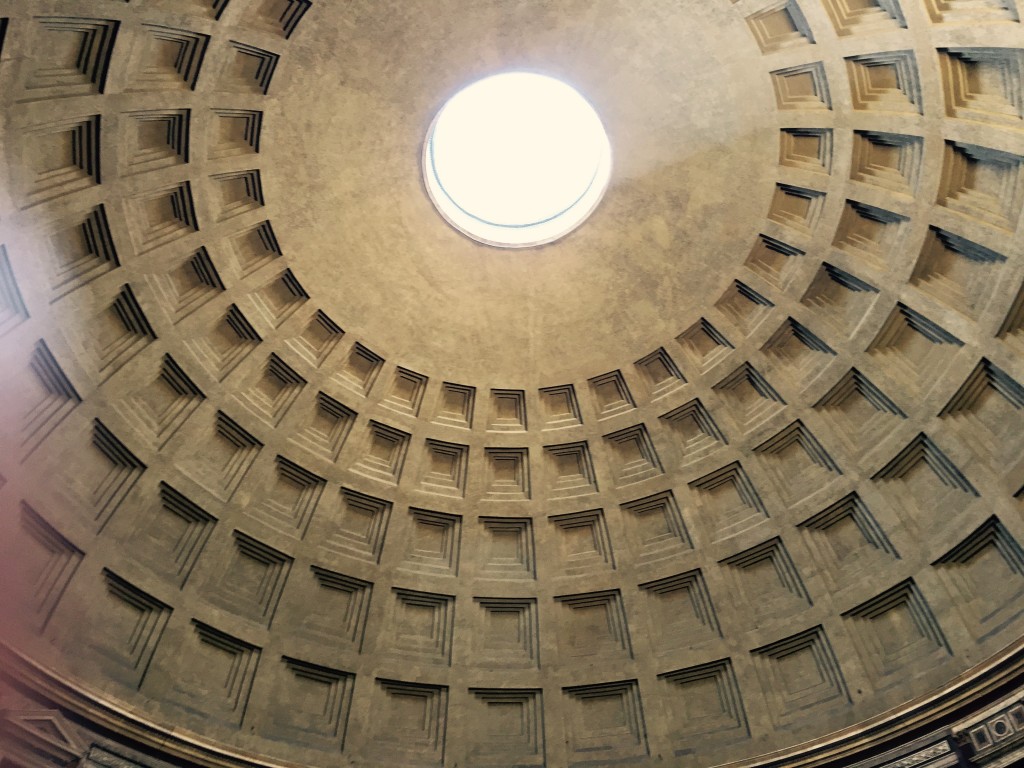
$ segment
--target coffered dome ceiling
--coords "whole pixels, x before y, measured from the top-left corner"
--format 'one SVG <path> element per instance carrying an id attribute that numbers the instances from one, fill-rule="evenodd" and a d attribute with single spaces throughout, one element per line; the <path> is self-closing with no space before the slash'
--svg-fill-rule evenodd
<path id="1" fill-rule="evenodd" d="M 1024 598 L 1024 247 L 1019 233 L 1024 192 L 1024 40 L 1014 0 L 685 0 L 641 2 L 222 0 L 0 0 L 0 330 L 3 450 L 0 455 L 3 663 L 9 677 L 90 721 L 174 758 L 206 765 L 384 765 L 825 764 L 924 727 L 1019 676 Z M 614 159 L 609 191 L 585 225 L 549 246 L 510 251 L 483 246 L 451 229 L 430 204 L 419 167 L 424 135 L 445 100 L 474 80 L 514 69 L 562 78 L 590 100 L 608 131 Z"/>

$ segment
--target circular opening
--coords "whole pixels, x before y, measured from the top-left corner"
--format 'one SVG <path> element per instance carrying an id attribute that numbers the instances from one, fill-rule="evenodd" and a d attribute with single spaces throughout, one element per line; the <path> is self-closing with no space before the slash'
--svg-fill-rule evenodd
<path id="1" fill-rule="evenodd" d="M 531 73 L 517 72 L 494 75 L 470 85 L 451 98 L 435 117 L 426 138 L 423 161 L 425 184 L 431 199 L 443 217 L 457 229 L 475 240 L 498 247 L 527 247 L 555 241 L 580 225 L 596 207 L 608 185 L 611 167 L 611 151 L 607 135 L 594 109 L 575 89 L 556 79 Z"/>

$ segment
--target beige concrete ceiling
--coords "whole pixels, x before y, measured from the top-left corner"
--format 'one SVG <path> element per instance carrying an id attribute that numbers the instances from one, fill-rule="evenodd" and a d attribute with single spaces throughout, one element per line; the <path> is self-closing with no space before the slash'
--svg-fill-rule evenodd
<path id="1" fill-rule="evenodd" d="M 678 0 L 674 2 L 179 0 L 0 0 L 0 583 L 0 656 L 31 689 L 154 748 L 207 765 L 578 765 L 592 760 L 669 765 L 814 765 L 939 721 L 946 701 L 969 701 L 1019 651 L 1024 625 L 1024 96 L 1024 41 L 1015 0 Z M 516 68 L 564 78 L 594 104 L 612 140 L 613 180 L 594 216 L 564 240 L 509 252 L 480 245 L 447 227 L 426 196 L 418 167 L 425 130 L 447 97 L 479 77 Z"/>
<path id="2" fill-rule="evenodd" d="M 642 9 L 616 2 L 566 4 L 462 2 L 410 11 L 407 4 L 355 3 L 298 34 L 274 85 L 279 96 L 267 128 L 268 194 L 281 202 L 277 222 L 302 282 L 315 284 L 324 309 L 379 347 L 373 350 L 424 373 L 497 386 L 547 386 L 577 375 L 597 375 L 657 348 L 697 319 L 708 296 L 718 296 L 746 256 L 770 200 L 777 145 L 772 93 L 759 51 L 743 21 L 727 4 L 694 3 L 682 13 L 677 3 L 646 3 Z M 446 99 L 468 83 L 494 73 L 518 69 L 553 75 L 572 84 L 594 104 L 606 126 L 613 148 L 613 177 L 605 199 L 583 229 L 550 246 L 515 252 L 483 246 L 455 233 L 436 213 L 423 189 L 419 160 L 427 127 Z"/>

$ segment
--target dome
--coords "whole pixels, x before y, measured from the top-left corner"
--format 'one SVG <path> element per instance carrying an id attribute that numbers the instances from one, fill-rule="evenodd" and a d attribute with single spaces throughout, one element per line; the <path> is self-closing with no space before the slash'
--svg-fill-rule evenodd
<path id="1" fill-rule="evenodd" d="M 1024 240 L 1024 40 L 1016 0 L 658 0 L 647 2 L 220 0 L 0 0 L 0 408 L 0 767 L 58 766 L 679 766 L 1009 766 L 1024 756 Z M 435 209 L 424 142 L 447 104 L 469 85 L 512 71 L 567 83 L 595 112 L 611 146 L 582 197 L 547 188 L 533 200 L 585 200 L 581 223 L 499 249 Z"/>

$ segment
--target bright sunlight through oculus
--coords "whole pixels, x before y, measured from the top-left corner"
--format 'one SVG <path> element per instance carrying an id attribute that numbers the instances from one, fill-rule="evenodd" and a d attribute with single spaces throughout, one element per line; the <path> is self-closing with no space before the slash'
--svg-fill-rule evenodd
<path id="1" fill-rule="evenodd" d="M 424 176 L 429 195 L 444 218 L 456 228 L 479 242 L 501 247 L 528 247 L 556 240 L 580 225 L 596 207 L 609 183 L 611 154 L 608 138 L 594 109 L 576 90 L 556 79 L 531 73 L 515 72 L 488 77 L 461 90 L 444 105 L 432 124 L 424 146 Z"/>

